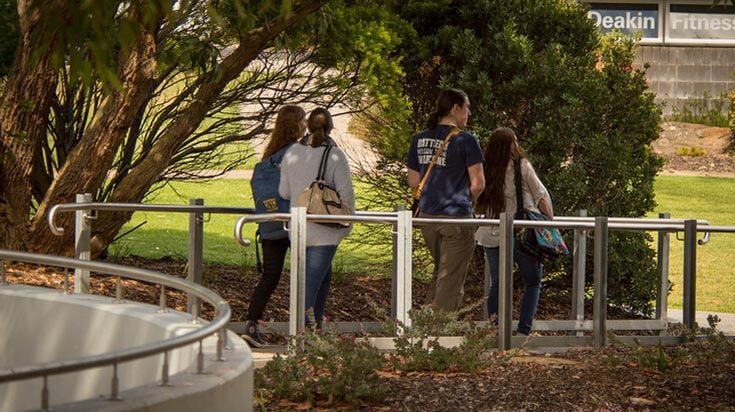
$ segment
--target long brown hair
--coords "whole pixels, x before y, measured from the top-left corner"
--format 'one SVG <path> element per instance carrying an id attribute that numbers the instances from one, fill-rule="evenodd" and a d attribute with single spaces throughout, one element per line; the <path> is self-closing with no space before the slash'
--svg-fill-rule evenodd
<path id="1" fill-rule="evenodd" d="M 317 147 L 322 145 L 333 129 L 333 123 L 332 116 L 326 108 L 318 107 L 310 113 L 307 123 L 308 130 L 311 135 L 311 147 Z"/>
<path id="2" fill-rule="evenodd" d="M 449 88 L 441 91 L 435 104 L 435 110 L 431 113 L 427 122 L 427 128 L 431 129 L 437 126 L 439 121 L 444 117 L 450 114 L 455 104 L 462 108 L 468 100 L 468 96 L 467 93 L 459 89 Z"/>
<path id="3" fill-rule="evenodd" d="M 477 213 L 483 213 L 489 218 L 498 218 L 500 213 L 504 212 L 505 194 L 504 190 L 506 171 L 510 161 L 519 162 L 526 157 L 525 153 L 518 143 L 516 136 L 512 129 L 504 127 L 500 127 L 493 131 L 486 145 L 484 155 L 484 169 L 486 185 L 485 189 L 478 199 L 476 205 Z"/>
<path id="4" fill-rule="evenodd" d="M 266 159 L 291 143 L 301 138 L 304 132 L 300 123 L 306 118 L 306 113 L 301 107 L 294 105 L 285 105 L 278 111 L 274 127 L 269 141 L 263 154 L 263 159 Z"/>

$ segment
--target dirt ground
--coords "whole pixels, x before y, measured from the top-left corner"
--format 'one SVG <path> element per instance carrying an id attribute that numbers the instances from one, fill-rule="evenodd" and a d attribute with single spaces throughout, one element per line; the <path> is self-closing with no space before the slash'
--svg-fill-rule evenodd
<path id="1" fill-rule="evenodd" d="M 652 145 L 654 151 L 665 159 L 665 164 L 662 171 L 663 174 L 711 176 L 726 177 L 735 177 L 735 157 L 732 150 L 731 130 L 726 128 L 709 127 L 701 125 L 676 122 L 664 122 L 660 136 Z M 680 155 L 688 151 L 698 155 Z"/>
<path id="2" fill-rule="evenodd" d="M 389 369 L 380 372 L 381 381 L 386 391 L 382 399 L 352 405 L 321 399 L 314 404 L 268 401 L 254 407 L 269 410 L 482 411 L 489 410 L 602 410 L 609 411 L 652 410 L 735 411 L 735 350 L 732 344 L 719 349 L 696 344 L 667 348 L 658 356 L 666 361 L 665 371 L 645 366 L 645 357 L 636 357 L 633 349 L 616 346 L 600 351 L 581 349 L 560 353 L 529 353 L 522 350 L 511 353 L 506 362 L 496 362 L 478 374 L 448 373 L 412 373 L 401 375 Z M 664 123 L 661 137 L 652 147 L 667 160 L 663 173 L 735 177 L 735 160 L 728 150 L 729 130 L 678 123 Z M 326 317 L 332 321 L 354 321 L 385 320 L 375 307 L 387 307 L 390 294 L 390 279 L 357 274 L 333 286 Z M 221 265 L 206 265 L 203 283 L 229 301 L 233 311 L 233 321 L 244 321 L 250 294 L 258 279 L 253 269 Z M 16 264 L 7 269 L 8 282 L 59 288 L 63 286 L 63 272 L 53 268 Z M 564 318 L 569 311 L 570 297 L 562 292 L 552 293 L 553 288 L 545 288 L 536 319 Z M 129 257 L 115 262 L 145 268 L 183 277 L 186 271 L 185 263 L 168 258 L 156 260 Z M 266 320 L 284 321 L 288 319 L 288 274 L 285 273 L 266 311 Z M 125 280 L 125 298 L 158 304 L 157 290 L 151 286 Z M 481 278 L 469 278 L 464 305 L 475 305 L 467 316 L 472 319 L 481 319 Z M 113 296 L 113 282 L 93 276 L 91 284 L 94 293 Z M 185 297 L 175 292 L 168 292 L 168 304 L 185 311 Z M 680 156 L 681 147 L 696 147 L 705 152 L 700 156 Z M 414 301 L 421 301 L 427 285 L 414 282 Z M 283 337 L 268 335 L 268 340 L 284 344 Z M 515 297 L 519 300 L 520 288 L 516 288 Z"/>

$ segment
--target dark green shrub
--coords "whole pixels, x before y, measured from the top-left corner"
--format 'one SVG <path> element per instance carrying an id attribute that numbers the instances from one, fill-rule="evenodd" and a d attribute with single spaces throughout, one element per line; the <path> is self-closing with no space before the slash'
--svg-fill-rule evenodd
<path id="1" fill-rule="evenodd" d="M 662 163 L 649 146 L 657 138 L 661 112 L 646 84 L 645 69 L 634 66 L 635 40 L 615 33 L 602 38 L 586 14 L 586 7 L 576 2 L 548 0 L 531 2 L 520 0 L 467 0 L 440 2 L 428 1 L 403 2 L 398 7 L 402 17 L 413 24 L 417 35 L 404 41 L 403 67 L 405 72 L 404 91 L 412 112 L 406 124 L 392 125 L 381 134 L 382 123 L 373 124 L 372 135 L 392 144 L 375 144 L 383 161 L 369 183 L 378 189 L 372 197 L 383 199 L 383 204 L 408 204 L 409 193 L 402 176 L 402 165 L 407 149 L 407 135 L 422 128 L 440 87 L 452 86 L 468 91 L 472 105 L 471 128 L 483 141 L 497 126 L 509 126 L 514 128 L 540 176 L 552 194 L 556 215 L 575 215 L 578 209 L 587 209 L 590 216 L 642 217 L 654 208 L 653 180 Z M 635 311 L 647 312 L 651 310 L 650 295 L 656 288 L 656 275 L 652 263 L 653 253 L 642 253 L 649 246 L 644 236 L 622 236 L 641 261 L 619 253 L 611 255 L 610 283 L 611 303 L 628 306 Z M 565 278 L 564 285 L 571 285 L 571 260 L 561 263 L 555 276 Z M 638 287 L 632 290 L 617 281 L 634 278 Z"/>

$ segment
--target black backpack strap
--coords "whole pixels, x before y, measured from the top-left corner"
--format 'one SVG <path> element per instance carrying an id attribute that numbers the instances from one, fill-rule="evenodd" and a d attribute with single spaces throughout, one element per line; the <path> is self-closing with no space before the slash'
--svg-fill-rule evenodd
<path id="1" fill-rule="evenodd" d="M 523 211 L 525 208 L 523 202 L 522 184 L 521 163 L 522 158 L 518 158 L 520 159 L 514 160 L 514 174 L 516 197 L 517 205 L 516 209 L 516 213 Z"/>
<path id="2" fill-rule="evenodd" d="M 316 180 L 319 181 L 323 181 L 325 180 L 326 168 L 330 151 L 331 151 L 332 145 L 327 145 L 322 155 L 318 173 Z"/>

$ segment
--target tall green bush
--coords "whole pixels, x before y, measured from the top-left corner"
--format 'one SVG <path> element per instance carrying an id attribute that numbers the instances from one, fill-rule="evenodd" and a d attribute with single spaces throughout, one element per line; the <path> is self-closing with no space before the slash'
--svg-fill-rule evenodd
<path id="1" fill-rule="evenodd" d="M 380 133 L 380 123 L 372 134 L 379 139 L 390 139 L 390 150 L 379 144 L 374 145 L 382 156 L 381 170 L 389 171 L 390 176 L 372 179 L 375 185 L 400 185 L 404 190 L 384 203 L 407 203 L 409 193 L 402 178 L 394 178 L 407 152 L 407 135 L 422 128 L 440 87 L 454 86 L 467 90 L 472 104 L 471 129 L 484 141 L 496 126 L 509 126 L 515 129 L 533 164 L 552 195 L 556 215 L 574 215 L 580 209 L 586 209 L 591 216 L 643 216 L 654 207 L 653 181 L 662 161 L 651 151 L 650 144 L 657 136 L 662 114 L 646 84 L 645 69 L 634 65 L 635 40 L 616 33 L 602 38 L 586 14 L 585 5 L 559 0 L 528 1 L 520 0 L 467 0 L 453 1 L 427 0 L 407 2 L 399 6 L 399 14 L 413 25 L 417 35 L 404 41 L 404 92 L 411 110 L 403 126 Z M 654 255 L 646 235 L 612 233 L 610 240 L 609 298 L 611 302 L 649 313 L 656 286 Z M 565 280 L 561 284 L 571 287 L 571 264 L 568 260 L 555 275 Z M 382 200 L 397 190 L 378 191 Z"/>

